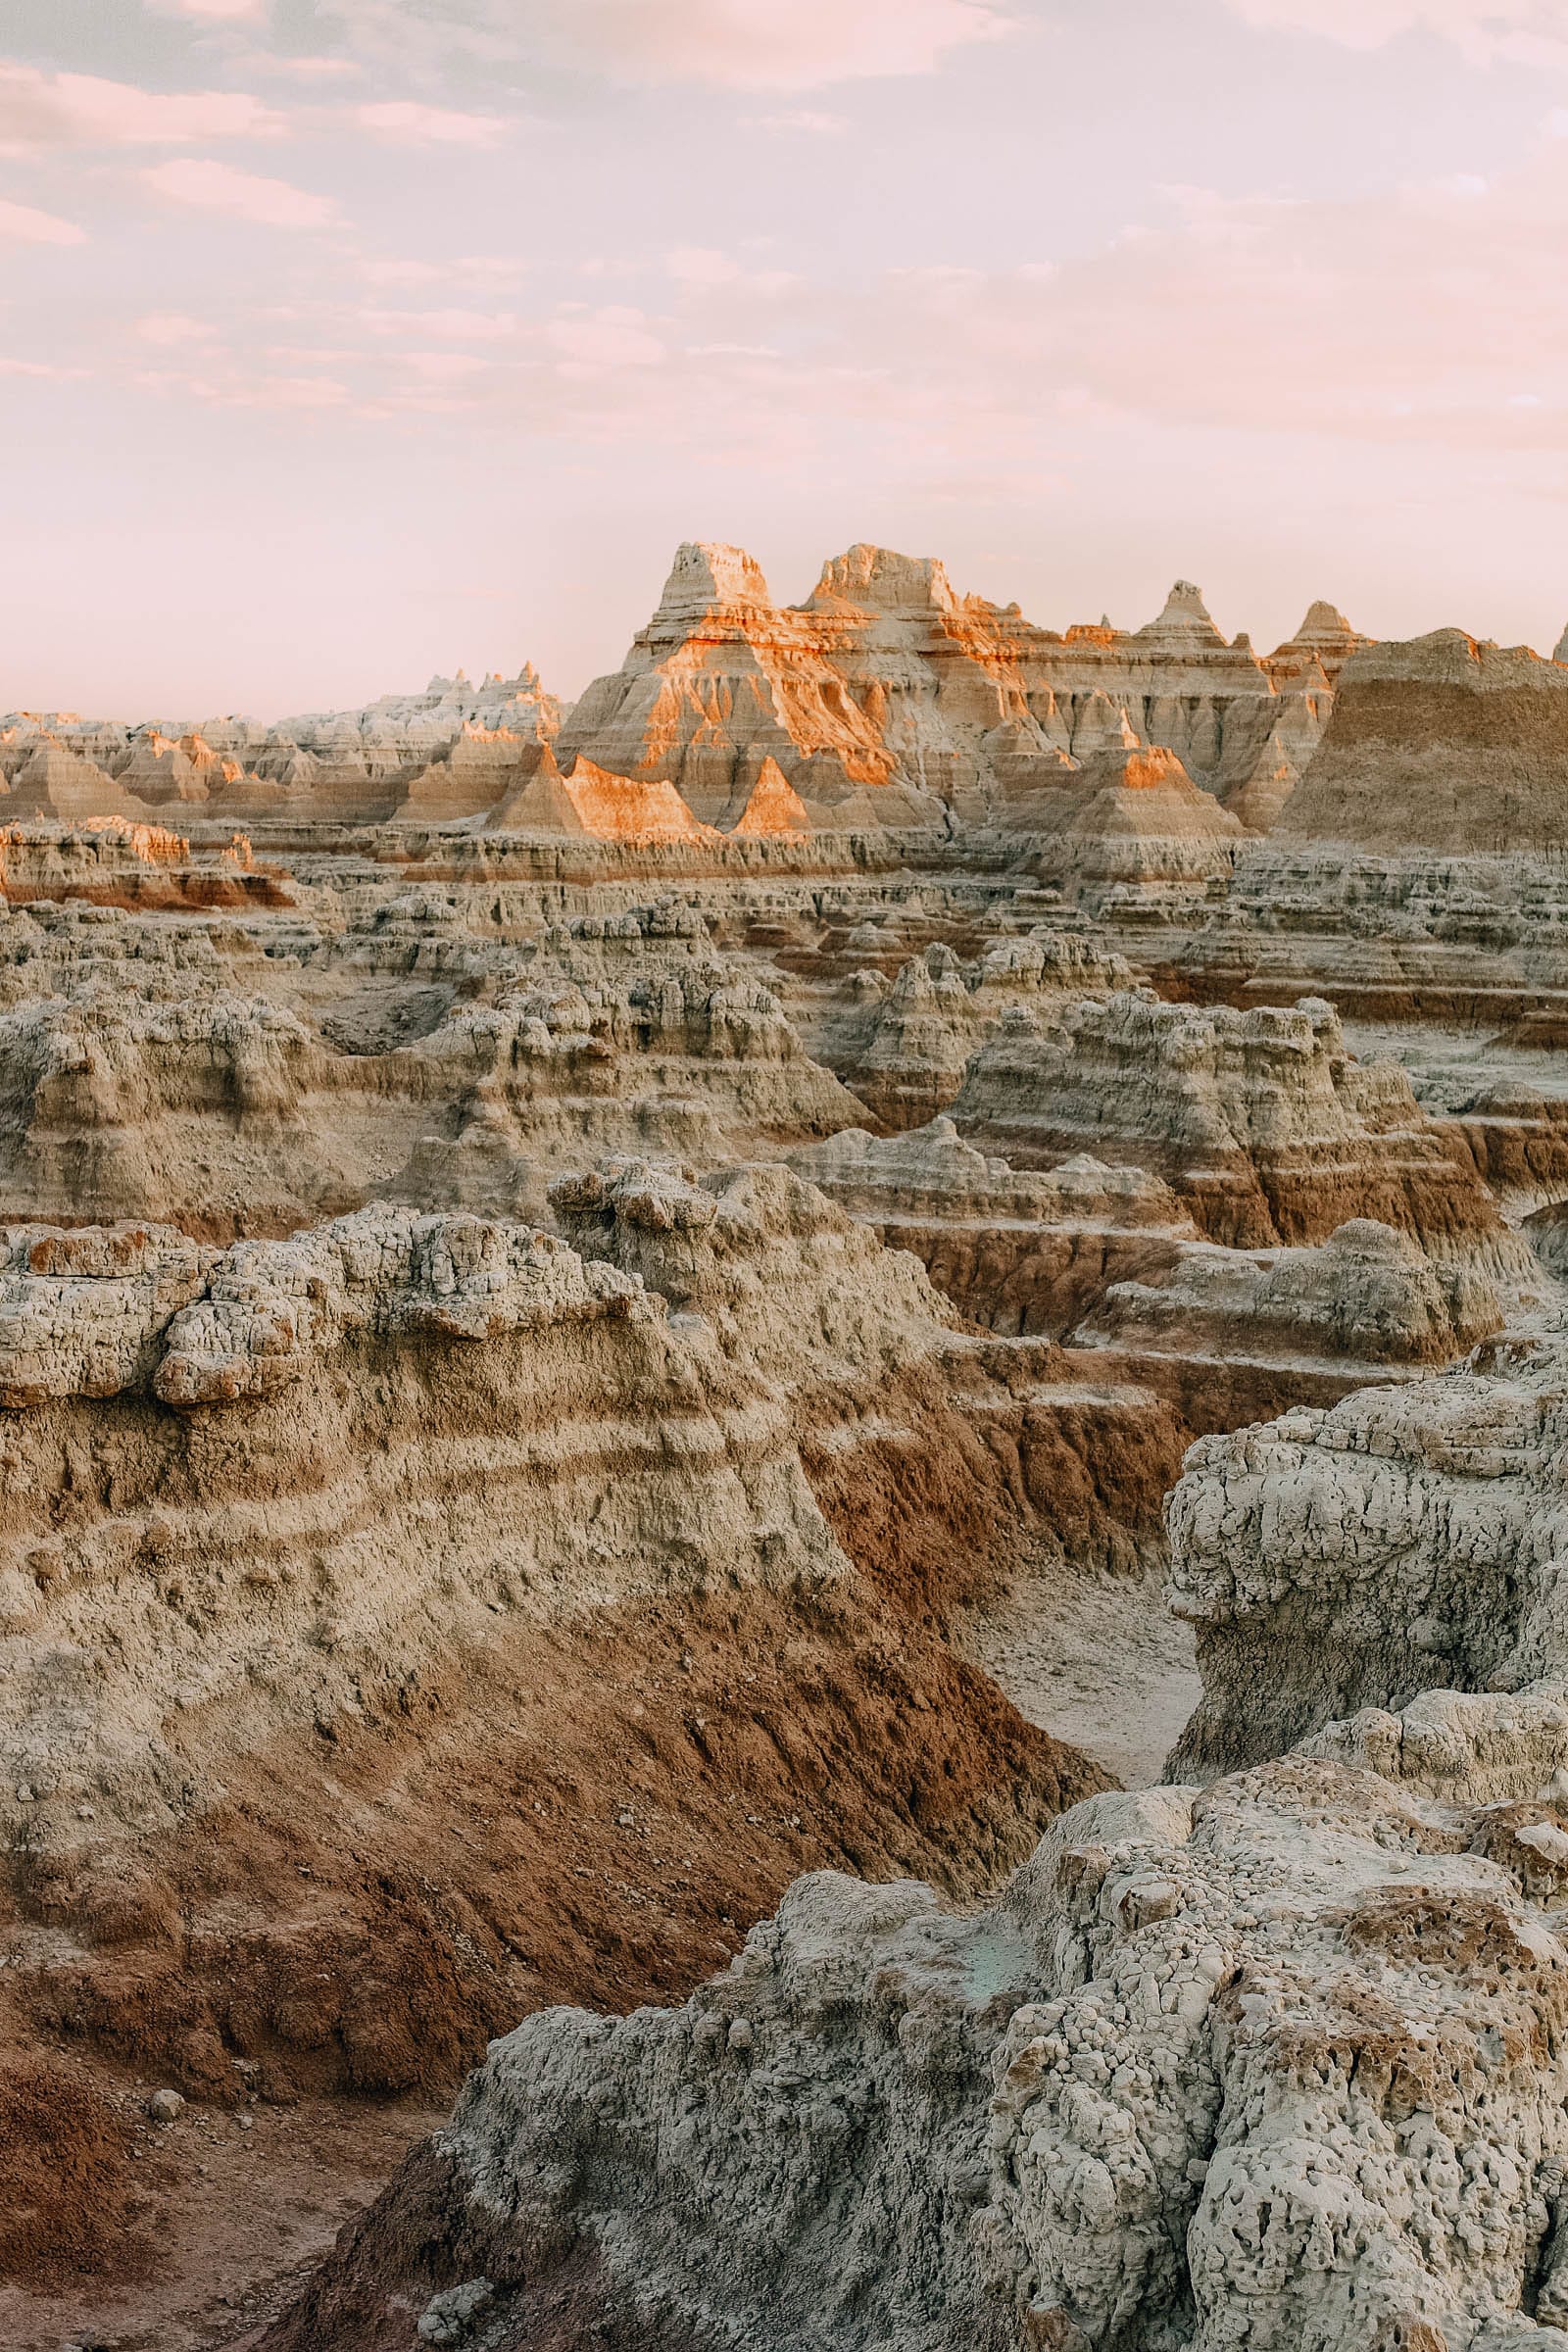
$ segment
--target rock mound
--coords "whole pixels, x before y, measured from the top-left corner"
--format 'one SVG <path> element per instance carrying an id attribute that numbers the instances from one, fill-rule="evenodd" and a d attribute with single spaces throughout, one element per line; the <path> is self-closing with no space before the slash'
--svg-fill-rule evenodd
<path id="1" fill-rule="evenodd" d="M 1087 1001 L 1047 1021 L 1014 1006 L 969 1063 L 952 1113 L 962 1134 L 1023 1165 L 1042 1166 L 1083 1149 L 1106 1150 L 1166 1176 L 1209 1239 L 1243 1249 L 1322 1242 L 1348 1218 L 1371 1217 L 1414 1236 L 1430 1253 L 1460 1256 L 1517 1274 L 1527 1261 L 1466 1155 L 1419 1108 L 1403 1071 L 1389 1062 L 1363 1066 L 1348 1056 L 1338 1017 L 1322 1000 L 1306 1000 L 1293 1009 L 1212 1010 L 1163 1003 L 1148 990 Z"/>
<path id="2" fill-rule="evenodd" d="M 494 2045 L 432 2152 L 352 2236 L 334 2275 L 267 2341 L 270 2352 L 301 2352 L 315 2327 L 342 2342 L 372 2299 L 374 2271 L 423 2248 L 423 2291 L 478 2271 L 503 2286 L 485 2308 L 486 2343 L 514 2352 L 571 2285 L 581 2333 L 646 2352 L 817 2346 L 831 2352 L 953 2352 L 953 2347 L 1220 2348 L 1517 2352 L 1568 2342 L 1568 2270 L 1562 2222 L 1568 1951 L 1560 1936 L 1568 1818 L 1539 1787 L 1568 1756 L 1562 1687 L 1522 1701 L 1470 1701 L 1463 1723 L 1405 1717 L 1406 1745 L 1291 1756 L 1214 1786 L 1094 1797 L 1061 1818 L 991 1909 L 955 1917 L 917 1884 L 869 1887 L 830 1875 L 802 1880 L 730 1969 L 681 2008 L 612 2020 L 556 2010 Z M 1413 1744 L 1428 1727 L 1447 1731 L 1451 1767 L 1434 1793 Z"/>
<path id="3" fill-rule="evenodd" d="M 1501 649 L 1447 628 L 1418 639 L 1357 650 L 1339 680 L 1333 720 L 1279 826 L 1283 838 L 1294 841 L 1329 841 L 1383 851 L 1432 850 L 1472 853 L 1560 850 L 1568 843 L 1568 669 L 1524 648 Z"/>
<path id="4" fill-rule="evenodd" d="M 1173 1605 L 1195 1625 L 1206 1695 L 1178 1751 L 1179 1769 L 1222 1769 L 1268 1753 L 1334 1718 L 1363 1709 L 1399 1709 L 1428 1688 L 1515 1689 L 1568 1669 L 1561 1574 L 1568 1547 L 1568 1516 L 1559 1474 L 1567 1425 L 1560 1353 L 1500 1350 L 1495 1364 L 1394 1389 L 1368 1389 L 1324 1412 L 1301 1410 L 1269 1425 L 1200 1442 L 1170 1502 Z"/>

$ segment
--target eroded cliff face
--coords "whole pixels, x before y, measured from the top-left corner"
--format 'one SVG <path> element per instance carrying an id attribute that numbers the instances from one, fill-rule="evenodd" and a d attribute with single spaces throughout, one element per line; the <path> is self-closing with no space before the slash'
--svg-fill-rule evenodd
<path id="1" fill-rule="evenodd" d="M 1050 1021 L 1013 1006 L 970 1062 L 951 1113 L 961 1134 L 1022 1165 L 1044 1166 L 1091 1144 L 1166 1176 L 1189 1211 L 1212 1239 L 1242 1248 L 1321 1242 L 1348 1216 L 1368 1216 L 1413 1234 L 1431 1253 L 1465 1256 L 1518 1273 L 1526 1262 L 1464 1152 L 1422 1112 L 1404 1073 L 1393 1061 L 1362 1065 L 1347 1054 L 1339 1020 L 1325 1001 L 1309 999 L 1290 1010 L 1204 1010 L 1163 1003 L 1147 990 L 1083 1001 Z"/>
<path id="2" fill-rule="evenodd" d="M 555 1187 L 565 1238 L 504 1222 L 380 1206 L 280 1240 L 214 1248 L 171 1228 L 12 1229 L 0 1284 L 0 1529 L 6 1674 L 0 1681 L 0 1794 L 13 1855 L 5 2006 L 14 2046 L 139 2072 L 220 2107 L 259 2082 L 276 2098 L 444 2088 L 491 2034 L 540 1999 L 582 1996 L 612 2007 L 681 1988 L 801 1867 L 829 1858 L 877 1875 L 913 1869 L 972 1894 L 1026 1849 L 1045 1818 L 1106 1776 L 1089 1759 L 1032 1728 L 944 1638 L 954 1613 L 1003 1580 L 1025 1544 L 1096 1567 L 1152 1542 L 1182 1432 L 1158 1400 L 1091 1396 L 1044 1349 L 1016 1365 L 956 1325 L 917 1267 L 781 1167 L 707 1176 L 622 1160 Z M 43 2204 L 42 2238 L 69 2242 L 69 2178 Z"/>
<path id="3" fill-rule="evenodd" d="M 1382 1738 L 1358 1725 L 1213 1786 L 1093 1797 L 1063 1816 L 991 1909 L 956 1917 L 914 1884 L 868 1888 L 830 1874 L 802 1880 L 734 1963 L 681 2009 L 612 2021 L 564 2010 L 534 2019 L 491 2050 L 451 2122 L 348 2242 L 334 2271 L 267 2345 L 379 2344 L 388 2264 L 431 2334 L 466 2289 L 496 2351 L 580 2336 L 661 2352 L 732 2345 L 883 2348 L 1042 2345 L 1214 2352 L 1241 2341 L 1278 2352 L 1390 2352 L 1396 2346 L 1551 2347 L 1564 2341 L 1562 2012 L 1568 1965 L 1560 1931 L 1568 1838 L 1557 1800 L 1568 1717 L 1559 1683 L 1513 1699 L 1425 1700 Z M 1446 1738 L 1441 1783 L 1433 1785 L 1428 1728 Z"/>
<path id="4" fill-rule="evenodd" d="M 1276 1751 L 1333 1717 L 1403 1706 L 1427 1689 L 1512 1690 L 1562 1670 L 1557 1573 L 1568 1540 L 1561 1473 L 1565 1438 L 1561 1343 L 1499 1349 L 1493 1358 L 1438 1380 L 1363 1391 L 1326 1411 L 1298 1410 L 1267 1426 L 1202 1440 L 1170 1500 L 1172 1604 L 1195 1625 L 1205 1695 L 1177 1751 L 1178 1769 L 1224 1769 Z"/>
<path id="5" fill-rule="evenodd" d="M 1360 651 L 1348 662 L 1337 691 L 1335 715 L 1303 782 L 1281 815 L 1279 830 L 1291 840 L 1346 842 L 1372 851 L 1423 849 L 1474 853 L 1560 850 L 1568 840 L 1568 668 L 1520 648 L 1504 649 L 1447 628 L 1422 638 Z"/>

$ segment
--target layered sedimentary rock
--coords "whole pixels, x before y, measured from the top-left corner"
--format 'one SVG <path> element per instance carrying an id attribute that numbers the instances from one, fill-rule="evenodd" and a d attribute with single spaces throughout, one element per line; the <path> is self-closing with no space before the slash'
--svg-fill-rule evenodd
<path id="1" fill-rule="evenodd" d="M 1209 1238 L 1240 1249 L 1321 1242 L 1349 1216 L 1371 1217 L 1413 1235 L 1431 1253 L 1463 1254 L 1518 1273 L 1526 1262 L 1465 1153 L 1421 1112 L 1402 1070 L 1388 1062 L 1362 1066 L 1347 1054 L 1338 1016 L 1319 999 L 1287 1010 L 1206 1010 L 1162 1003 L 1147 990 L 1069 1006 L 1053 1020 L 1014 1005 L 971 1062 L 951 1112 L 963 1135 L 1022 1165 L 1040 1167 L 1088 1147 L 1164 1174 Z"/>
<path id="2" fill-rule="evenodd" d="M 798 1143 L 864 1116 L 857 1098 L 806 1054 L 771 992 L 715 959 L 700 924 L 688 940 L 662 936 L 656 918 L 622 918 L 616 955 L 602 920 L 548 936 L 525 956 L 486 947 L 456 908 L 417 898 L 376 902 L 368 922 L 306 949 L 292 1005 L 244 989 L 280 986 L 259 958 L 216 954 L 209 934 L 193 933 L 185 954 L 156 959 L 139 950 L 181 943 L 122 936 L 113 921 L 85 933 L 29 924 L 23 980 L 0 1018 L 6 1118 L 0 1130 L 0 1185 L 12 1216 L 173 1218 L 207 1238 L 274 1234 L 386 1194 L 428 1207 L 455 1202 L 499 1213 L 539 1213 L 547 1176 L 588 1150 L 664 1150 L 716 1161 L 760 1142 Z"/>
<path id="3" fill-rule="evenodd" d="M 1568 1669 L 1568 1619 L 1559 1588 L 1568 1542 L 1568 1501 L 1561 1475 L 1567 1427 L 1561 1348 L 1501 1348 L 1491 1366 L 1397 1388 L 1366 1390 L 1326 1411 L 1297 1411 L 1265 1427 L 1205 1439 L 1195 1450 L 1170 1502 L 1173 1605 L 1195 1625 L 1205 1696 L 1178 1750 L 1177 1769 L 1222 1769 L 1268 1754 L 1334 1718 L 1365 1709 L 1397 1710 L 1426 1689 L 1513 1690 Z M 1444 1744 L 1435 1733 L 1429 1742 L 1431 1769 L 1441 1773 Z"/>
<path id="4" fill-rule="evenodd" d="M 1150 744 L 1173 753 L 1203 785 L 1226 800 L 1250 794 L 1249 823 L 1279 807 L 1320 732 L 1333 695 L 1326 674 L 1273 676 L 1242 638 L 1227 646 L 1190 583 L 1178 583 L 1161 616 L 1140 631 L 1037 629 L 1017 610 L 955 591 L 942 564 L 860 543 L 830 563 L 801 607 L 776 607 L 757 564 L 739 549 L 707 544 L 682 547 L 657 612 L 619 672 L 595 681 L 567 720 L 561 744 L 620 774 L 671 780 L 703 820 L 727 827 L 736 822 L 765 760 L 771 759 L 818 821 L 844 822 L 852 801 L 859 821 L 930 825 L 948 808 L 960 822 L 1029 831 L 1073 763 Z"/>
<path id="5" fill-rule="evenodd" d="M 1344 613 L 1327 600 L 1314 600 L 1297 631 L 1266 658 L 1265 666 L 1278 684 L 1316 683 L 1320 677 L 1333 688 L 1344 666 L 1352 654 L 1374 641 L 1354 629 Z"/>
<path id="6" fill-rule="evenodd" d="M 1029 937 L 998 944 L 969 964 L 941 943 L 902 965 L 891 984 L 874 967 L 857 974 L 832 1011 L 811 1031 L 815 1050 L 881 1120 L 893 1128 L 919 1125 L 947 1108 L 958 1092 L 968 1061 L 1012 1006 L 1035 1006 L 1048 1011 L 1088 993 L 1121 987 L 1132 977 L 1127 963 L 1091 938 L 1038 928 Z"/>
<path id="7" fill-rule="evenodd" d="M 1428 1365 L 1449 1361 L 1500 1328 L 1501 1313 L 1492 1284 L 1463 1264 L 1434 1264 L 1411 1238 L 1370 1219 L 1348 1220 L 1318 1247 L 1252 1255 L 1208 1248 L 1185 1251 L 1165 1280 L 1153 1285 L 1129 1280 L 1111 1288 L 1102 1323 L 1123 1341 L 1172 1339 L 1218 1352 L 1271 1348 L 1376 1364 Z"/>
<path id="8" fill-rule="evenodd" d="M 0 770 L 20 815 L 139 814 L 177 802 L 282 824 L 355 820 L 452 825 L 504 811 L 507 829 L 559 831 L 564 805 L 548 788 L 528 789 L 558 739 L 564 769 L 579 757 L 610 775 L 673 789 L 698 822 L 747 836 L 804 832 L 945 831 L 952 822 L 1029 833 L 1072 765 L 1148 745 L 1168 752 L 1253 830 L 1267 829 L 1321 735 L 1352 630 L 1331 608 L 1314 606 L 1298 637 L 1262 662 L 1244 635 L 1227 644 L 1191 582 L 1178 582 L 1158 618 L 1140 629 L 1035 627 L 1017 610 L 955 591 L 942 564 L 860 543 L 828 563 L 803 605 L 777 606 L 757 564 L 739 548 L 691 542 L 680 547 L 657 611 L 619 671 L 598 678 L 568 714 L 527 666 L 514 678 L 434 677 L 423 695 L 389 695 L 357 710 L 310 712 L 268 723 L 235 716 L 131 725 L 19 712 L 0 720 Z M 771 760 L 787 797 L 771 781 L 755 797 Z"/>
<path id="9" fill-rule="evenodd" d="M 539 1998 L 585 1997 L 612 2006 L 684 1987 L 797 1871 L 828 1857 L 878 1875 L 914 1868 L 975 1892 L 1021 1854 L 1046 1819 L 1105 1776 L 1027 1724 L 942 1641 L 942 1625 L 1029 1539 L 1091 1555 L 1146 1541 L 1174 1458 L 1169 1416 L 1053 1385 L 1048 1351 L 1013 1367 L 956 1327 L 917 1267 L 777 1167 L 707 1177 L 623 1161 L 557 1188 L 558 1210 L 580 1247 L 514 1223 L 379 1207 L 288 1238 L 217 1250 L 169 1228 L 13 1230 L 0 1270 L 0 1410 L 7 1414 L 0 1588 L 8 1671 L 0 1683 L 0 1805 L 14 1855 L 1 2005 L 10 2048 L 105 2054 L 208 2100 L 233 2101 L 236 2058 L 274 2094 L 438 2085 Z"/>
<path id="10" fill-rule="evenodd" d="M 795 1167 L 893 1246 L 919 1257 L 935 1285 L 972 1319 L 998 1332 L 1065 1338 L 1114 1285 L 1152 1277 L 1171 1266 L 1184 1246 L 1198 1242 L 1197 1229 L 1165 1182 L 1140 1168 L 1106 1166 L 1086 1153 L 1063 1161 L 1047 1173 L 1024 1173 L 963 1142 L 952 1120 L 941 1116 L 928 1126 L 880 1141 L 863 1130 L 848 1130 L 791 1155 Z"/>
<path id="11" fill-rule="evenodd" d="M 638 637 L 621 671 L 595 681 L 575 706 L 560 742 L 563 759 L 580 754 L 618 775 L 672 783 L 698 817 L 715 825 L 739 819 L 765 760 L 771 759 L 803 797 L 833 804 L 859 787 L 894 788 L 896 763 L 874 719 L 857 705 L 818 649 L 809 626 L 774 606 L 763 575 L 751 558 L 731 546 L 688 543 L 679 550 L 654 619 Z M 892 788 L 887 799 L 891 821 L 930 820 L 938 811 L 929 798 L 922 804 Z"/>
<path id="12" fill-rule="evenodd" d="M 233 716 L 134 727 L 57 714 L 15 713 L 0 721 L 0 779 L 6 780 L 13 814 L 78 821 L 111 814 L 141 816 L 175 803 L 220 814 L 454 821 L 487 808 L 535 766 L 560 727 L 561 708 L 527 664 L 514 678 L 433 678 L 423 695 L 386 697 L 358 710 L 309 713 L 268 724 Z"/>
<path id="13" fill-rule="evenodd" d="M 1446 628 L 1422 638 L 1358 651 L 1341 675 L 1331 723 L 1304 778 L 1279 822 L 1287 840 L 1347 842 L 1371 851 L 1425 849 L 1470 853 L 1556 851 L 1568 844 L 1568 668 L 1522 648 L 1503 649 Z"/>
<path id="14" fill-rule="evenodd" d="M 1194 1431 L 1227 1430 L 1300 1403 L 1324 1404 L 1386 1375 L 1387 1367 L 1417 1368 L 1451 1362 L 1501 1328 L 1505 1317 L 1493 1284 L 1469 1263 L 1430 1259 L 1410 1236 L 1368 1219 L 1354 1219 L 1314 1248 L 1250 1253 L 1207 1247 L 1182 1249 L 1170 1263 L 1112 1284 L 1075 1335 L 1075 1346 L 1109 1349 L 1122 1371 L 1169 1396 Z"/>
<path id="15" fill-rule="evenodd" d="M 1151 897 L 1162 903 L 1172 896 L 1201 897 L 1207 883 L 1229 875 L 1245 829 L 1240 819 L 1195 784 L 1174 751 L 1139 749 L 1097 754 L 1058 787 L 1048 809 L 1042 795 L 1033 808 L 1031 864 L 1042 877 L 1068 886 L 1091 904 L 1113 905 L 1122 912 Z"/>
<path id="16" fill-rule="evenodd" d="M 1556 2352 L 1568 2339 L 1563 2180 L 1568 2159 L 1568 1949 L 1559 1931 L 1568 1865 L 1568 1690 L 1556 1683 L 1516 1700 L 1424 1701 L 1408 1712 L 1218 1783 L 1093 1797 L 1063 1816 L 990 1909 L 955 1917 L 918 1885 L 867 1887 L 828 1873 L 801 1881 L 731 1967 L 680 2009 L 612 2020 L 563 2010 L 536 2017 L 491 2050 L 452 2120 L 347 2244 L 304 2305 L 266 2339 L 269 2352 L 373 2344 L 389 2273 L 434 2342 L 451 2315 L 477 2311 L 491 2352 L 591 2338 L 619 2352 Z"/>

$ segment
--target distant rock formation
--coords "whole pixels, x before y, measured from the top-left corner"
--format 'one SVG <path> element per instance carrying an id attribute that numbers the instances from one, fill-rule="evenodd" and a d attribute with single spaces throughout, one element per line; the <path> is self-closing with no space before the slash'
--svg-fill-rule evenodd
<path id="1" fill-rule="evenodd" d="M 1345 663 L 1354 652 L 1371 645 L 1374 641 L 1354 629 L 1344 613 L 1326 600 L 1315 600 L 1296 632 L 1267 658 L 1264 665 L 1279 686 L 1294 685 L 1316 686 L 1320 681 L 1333 688 Z"/>
<path id="2" fill-rule="evenodd" d="M 1281 840 L 1344 843 L 1369 850 L 1472 853 L 1549 851 L 1568 847 L 1568 668 L 1523 648 L 1503 649 L 1446 628 L 1415 640 L 1383 644 L 1355 652 L 1341 674 L 1330 727 L 1278 823 Z"/>
<path id="3" fill-rule="evenodd" d="M 1243 639 L 1227 646 L 1191 583 L 1179 582 L 1161 614 L 1142 630 L 1071 629 L 1062 636 L 1031 626 L 1015 610 L 956 593 L 941 563 L 861 544 L 826 564 L 813 593 L 798 608 L 775 607 L 760 568 L 738 548 L 696 544 L 681 548 L 656 615 L 617 674 L 595 681 L 567 720 L 562 747 L 629 776 L 667 776 L 706 822 L 734 825 L 764 760 L 771 758 L 805 804 L 832 807 L 857 793 L 890 824 L 929 823 L 945 808 L 965 823 L 1029 822 L 1033 794 L 1059 781 L 1064 762 L 1152 744 L 1174 752 L 1203 788 L 1227 799 L 1251 793 L 1252 817 L 1280 801 L 1321 729 L 1332 696 L 1324 668 L 1277 680 Z"/>
<path id="4" fill-rule="evenodd" d="M 0 718 L 0 779 L 9 781 L 39 745 L 52 745 L 25 781 L 17 815 L 87 816 L 79 760 L 101 770 L 124 797 L 100 799 L 102 812 L 136 814 L 177 801 L 284 820 L 461 825 L 485 818 L 504 830 L 560 830 L 564 806 L 548 787 L 529 800 L 526 789 L 553 744 L 566 772 L 579 756 L 605 773 L 674 787 L 699 823 L 750 839 L 1002 823 L 1027 832 L 1071 762 L 1151 746 L 1174 753 L 1197 786 L 1224 801 L 1250 829 L 1264 829 L 1283 804 L 1323 728 L 1339 665 L 1359 638 L 1331 607 L 1314 604 L 1296 638 L 1261 662 L 1244 635 L 1226 643 L 1193 582 L 1177 581 L 1159 616 L 1134 632 L 1102 624 L 1053 633 L 981 597 L 956 592 L 942 564 L 860 542 L 827 564 L 804 604 L 777 606 L 760 566 L 740 548 L 704 541 L 679 548 L 655 613 L 618 671 L 597 679 L 568 713 L 526 665 L 514 677 L 433 676 L 423 694 L 385 696 L 358 710 L 305 712 L 267 725 L 232 715 L 131 727 L 52 712 Z M 800 808 L 781 802 L 771 777 L 761 804 L 753 801 L 769 761 Z"/>
<path id="5" fill-rule="evenodd" d="M 1208 1238 L 1243 1249 L 1321 1243 L 1349 1218 L 1372 1218 L 1414 1236 L 1432 1255 L 1468 1258 L 1479 1271 L 1520 1271 L 1530 1263 L 1527 1248 L 1508 1232 L 1467 1154 L 1421 1111 L 1404 1072 L 1391 1061 L 1362 1066 L 1347 1053 L 1339 1019 L 1326 1002 L 1308 999 L 1291 1009 L 1212 1010 L 1163 1003 L 1148 990 L 1066 1005 L 1053 1019 L 1016 1004 L 971 1060 L 952 1112 L 961 1134 L 1024 1166 L 1043 1167 L 1083 1149 L 1135 1162 L 1165 1176 Z"/>
<path id="6" fill-rule="evenodd" d="M 1043 808 L 1030 861 L 1042 877 L 1071 885 L 1092 903 L 1109 891 L 1166 898 L 1171 892 L 1200 893 L 1209 880 L 1228 875 L 1245 829 L 1237 816 L 1195 784 L 1174 751 L 1153 747 L 1098 751 L 1054 792 L 1049 817 Z"/>
<path id="7" fill-rule="evenodd" d="M 574 709 L 560 741 L 563 760 L 578 754 L 618 774 L 672 782 L 701 820 L 720 826 L 737 821 L 768 758 L 801 796 L 831 805 L 860 787 L 893 788 L 896 764 L 875 719 L 850 699 L 807 621 L 774 606 L 760 567 L 739 549 L 710 542 L 680 547 L 652 622 L 638 636 L 622 669 L 592 684 Z M 936 807 L 893 789 L 888 808 L 897 821 L 935 817 Z"/>

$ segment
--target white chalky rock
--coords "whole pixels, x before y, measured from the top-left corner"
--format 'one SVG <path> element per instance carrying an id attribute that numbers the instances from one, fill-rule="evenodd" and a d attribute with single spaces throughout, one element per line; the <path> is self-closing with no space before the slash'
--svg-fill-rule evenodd
<path id="1" fill-rule="evenodd" d="M 1298 1409 L 1272 1423 L 1200 1441 L 1168 1503 L 1171 1605 L 1195 1625 L 1205 1695 L 1171 1762 L 1180 1775 L 1203 1775 L 1276 1753 L 1318 1727 L 1365 1709 L 1399 1708 L 1441 1680 L 1461 1690 L 1516 1690 L 1568 1669 L 1568 1363 L 1560 1343 L 1522 1351 L 1499 1343 L 1492 1370 L 1472 1365 L 1395 1389 L 1364 1389 L 1326 1412 Z"/>
<path id="2" fill-rule="evenodd" d="M 550 2010 L 493 2046 L 438 2145 L 456 2163 L 472 2220 L 530 2280 L 561 2260 L 596 2262 L 608 2308 L 658 2308 L 679 2343 L 853 2352 L 986 2352 L 1024 2345 L 1151 2352 L 1568 2352 L 1568 1946 L 1557 1933 L 1568 1885 L 1568 1824 L 1538 1784 L 1568 1724 L 1561 1690 L 1459 1700 L 1443 1793 L 1432 1792 L 1419 1737 L 1443 1703 L 1335 1727 L 1317 1745 L 1212 1786 L 1093 1797 L 1059 1819 L 991 1910 L 954 1918 L 917 1885 L 867 1886 L 826 1873 L 798 1882 L 731 1967 L 681 2009 L 614 2019 Z"/>

